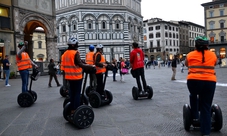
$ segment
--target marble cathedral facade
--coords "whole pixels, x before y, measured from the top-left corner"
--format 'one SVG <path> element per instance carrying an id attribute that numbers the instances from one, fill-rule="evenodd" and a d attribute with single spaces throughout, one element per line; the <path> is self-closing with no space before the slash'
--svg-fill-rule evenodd
<path id="1" fill-rule="evenodd" d="M 103 44 L 104 46 L 104 51 L 105 57 L 107 61 L 111 61 L 112 58 L 116 58 L 118 61 L 118 57 L 129 58 L 129 54 L 131 50 L 131 44 L 134 40 L 140 44 L 138 45 L 143 45 L 143 30 L 142 32 L 143 24 L 143 18 L 141 15 L 141 0 L 59 0 L 55 1 L 57 34 L 58 35 L 57 42 L 57 47 L 60 51 L 60 55 L 67 47 L 67 41 L 70 36 L 75 36 L 79 41 L 79 51 L 83 60 L 88 50 L 89 45 L 94 44 L 92 45 Z"/>

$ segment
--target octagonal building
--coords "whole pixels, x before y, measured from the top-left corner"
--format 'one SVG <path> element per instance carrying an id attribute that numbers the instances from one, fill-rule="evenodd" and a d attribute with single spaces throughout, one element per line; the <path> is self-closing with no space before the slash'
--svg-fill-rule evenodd
<path id="1" fill-rule="evenodd" d="M 57 33 L 58 37 L 57 43 L 57 47 L 59 50 L 61 55 L 67 47 L 67 42 L 68 38 L 72 36 L 76 37 L 79 41 L 79 49 L 82 59 L 85 59 L 85 55 L 88 51 L 89 45 L 103 44 L 104 48 L 104 53 L 106 60 L 110 62 L 112 58 L 117 58 L 122 57 L 128 59 L 131 49 L 131 43 L 134 41 L 138 42 L 141 47 L 143 44 L 143 18 L 141 14 L 141 0 L 59 0 L 55 2 L 56 7 L 56 11 Z"/>

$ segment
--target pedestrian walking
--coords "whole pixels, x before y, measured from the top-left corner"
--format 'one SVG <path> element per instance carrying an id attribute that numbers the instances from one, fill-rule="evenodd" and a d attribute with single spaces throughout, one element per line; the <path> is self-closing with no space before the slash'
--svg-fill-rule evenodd
<path id="1" fill-rule="evenodd" d="M 2 58 L 0 56 L 0 81 L 3 81 L 1 77 L 2 71 Z"/>
<path id="2" fill-rule="evenodd" d="M 200 130 L 203 136 L 208 136 L 210 135 L 211 125 L 211 107 L 215 91 L 216 85 L 216 80 L 217 82 L 215 71 L 215 66 L 217 62 L 217 58 L 215 54 L 208 49 L 209 40 L 204 36 L 199 36 L 195 38 L 195 44 L 196 50 L 189 53 L 186 58 L 185 65 L 188 67 L 187 86 L 190 93 L 190 101 L 192 117 L 193 121 L 197 121 L 200 120 Z M 200 116 L 199 114 L 200 111 Z"/>
<path id="3" fill-rule="evenodd" d="M 185 73 L 184 72 L 185 63 L 182 59 L 181 64 L 181 73 Z"/>
<path id="4" fill-rule="evenodd" d="M 176 55 L 174 55 L 174 59 L 173 59 L 171 64 L 172 68 L 172 72 L 173 72 L 171 80 L 176 80 L 175 75 L 176 77 L 176 70 L 177 66 L 178 56 Z"/>
<path id="5" fill-rule="evenodd" d="M 10 69 L 11 68 L 9 68 L 11 64 L 8 59 L 9 59 L 9 56 L 7 55 L 5 55 L 5 59 L 3 61 L 3 70 L 5 74 L 5 86 L 7 87 L 11 86 L 9 83 Z"/>
<path id="6" fill-rule="evenodd" d="M 116 74 L 118 70 L 117 65 L 117 61 L 114 57 L 112 61 L 113 68 L 113 72 L 112 70 L 113 74 L 113 80 L 114 82 L 117 81 L 116 78 Z"/>
<path id="7" fill-rule="evenodd" d="M 53 77 L 57 85 L 57 87 L 60 87 L 61 85 L 59 82 L 56 74 L 57 72 L 56 65 L 55 67 L 54 60 L 52 59 L 50 59 L 50 63 L 48 64 L 48 68 L 49 72 L 48 70 L 49 77 L 49 81 L 48 86 L 51 87 L 53 86 L 51 84 Z"/>

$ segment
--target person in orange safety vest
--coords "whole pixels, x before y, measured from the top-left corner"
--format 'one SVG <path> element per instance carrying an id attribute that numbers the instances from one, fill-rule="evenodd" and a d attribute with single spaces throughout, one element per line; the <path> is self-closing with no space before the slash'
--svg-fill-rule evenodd
<path id="1" fill-rule="evenodd" d="M 69 37 L 67 44 L 68 44 L 68 48 L 65 52 L 62 58 L 62 64 L 64 72 L 65 79 L 68 81 L 69 85 L 69 93 L 70 99 L 71 113 L 72 115 L 75 111 L 80 105 L 80 99 L 82 82 L 83 76 L 82 71 L 83 73 L 83 69 L 86 70 L 95 70 L 95 66 L 93 65 L 89 65 L 82 63 L 78 49 L 78 41 L 75 37 L 71 37 L 70 39 Z"/>
<path id="2" fill-rule="evenodd" d="M 195 38 L 195 44 L 196 50 L 189 53 L 186 58 L 185 63 L 185 64 L 188 68 L 187 85 L 187 86 L 190 93 L 189 99 L 190 97 L 190 102 L 192 117 L 193 121 L 199 121 L 200 119 L 200 130 L 203 136 L 204 135 L 210 135 L 211 127 L 211 107 L 215 91 L 216 86 L 216 82 L 215 67 L 217 60 L 216 54 L 208 50 L 208 43 L 209 45 L 208 39 L 204 36 L 199 36 Z M 200 116 L 199 113 L 199 109 L 200 111 Z"/>
<path id="3" fill-rule="evenodd" d="M 22 92 L 27 92 L 28 90 L 29 74 L 29 69 L 31 69 L 33 64 L 36 68 L 38 67 L 30 58 L 27 52 L 25 52 L 26 46 L 27 44 L 28 46 L 28 42 L 26 41 L 24 42 L 20 42 L 18 45 L 19 50 L 16 56 L 16 60 L 18 69 L 21 77 L 22 83 Z"/>
<path id="4" fill-rule="evenodd" d="M 95 49 L 94 45 L 90 45 L 89 47 L 89 51 L 86 55 L 86 61 L 85 59 L 86 64 L 93 65 L 94 65 L 94 60 L 93 59 L 94 53 L 94 49 Z M 90 73 L 89 75 L 90 79 L 90 89 L 92 90 L 96 89 L 97 84 L 96 75 L 94 73 Z"/>
<path id="5" fill-rule="evenodd" d="M 104 88 L 103 75 L 105 74 L 107 65 L 106 62 L 106 61 L 103 55 L 102 56 L 103 52 L 103 46 L 102 44 L 98 44 L 96 47 L 96 53 L 94 55 L 94 63 L 96 67 L 96 73 L 97 85 L 96 90 L 100 95 L 104 95 Z"/>

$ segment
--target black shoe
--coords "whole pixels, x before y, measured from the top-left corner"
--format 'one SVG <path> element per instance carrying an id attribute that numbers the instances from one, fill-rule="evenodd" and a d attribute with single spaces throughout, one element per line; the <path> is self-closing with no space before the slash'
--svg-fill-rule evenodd
<path id="1" fill-rule="evenodd" d="M 58 84 L 57 87 L 60 87 L 61 85 L 62 84 Z"/>
<path id="2" fill-rule="evenodd" d="M 48 87 L 53 87 L 50 85 L 48 85 Z"/>

